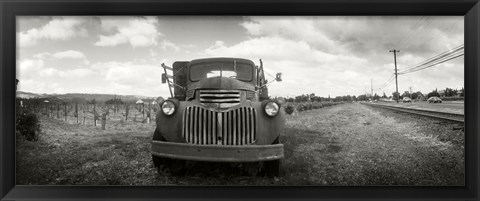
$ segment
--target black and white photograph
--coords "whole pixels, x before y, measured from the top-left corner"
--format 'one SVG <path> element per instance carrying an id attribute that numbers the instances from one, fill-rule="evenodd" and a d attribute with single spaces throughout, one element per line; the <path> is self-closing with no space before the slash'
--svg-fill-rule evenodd
<path id="1" fill-rule="evenodd" d="M 193 186 L 465 186 L 465 112 L 464 16 L 167 16 L 20 16 L 16 17 L 16 134 L 16 163 L 15 176 L 17 185 L 50 185 Z"/>

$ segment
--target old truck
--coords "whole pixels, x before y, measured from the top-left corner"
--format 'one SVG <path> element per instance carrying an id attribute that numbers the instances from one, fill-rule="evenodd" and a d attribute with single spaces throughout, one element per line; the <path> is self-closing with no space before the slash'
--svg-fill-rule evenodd
<path id="1" fill-rule="evenodd" d="M 269 83 L 266 79 L 262 61 L 258 67 L 250 60 L 238 58 L 208 58 L 189 61 L 178 61 L 173 63 L 172 68 L 163 64 L 164 72 L 162 76 L 162 83 L 167 83 L 172 97 L 160 104 L 161 109 L 156 113 L 156 127 L 151 145 L 151 152 L 154 166 L 158 168 L 172 168 L 175 164 L 177 172 L 186 160 L 217 162 L 261 162 L 264 172 L 270 176 L 278 176 L 280 169 L 280 161 L 284 156 L 284 148 L 280 140 L 280 134 L 285 121 L 284 112 L 277 101 L 269 99 L 267 87 Z M 281 81 L 281 73 L 278 73 L 272 81 Z"/>

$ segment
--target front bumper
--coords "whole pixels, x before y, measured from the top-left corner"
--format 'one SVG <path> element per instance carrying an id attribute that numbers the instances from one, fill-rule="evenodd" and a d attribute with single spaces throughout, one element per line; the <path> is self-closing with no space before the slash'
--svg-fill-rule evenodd
<path id="1" fill-rule="evenodd" d="M 157 141 L 152 141 L 151 153 L 156 156 L 169 158 L 200 161 L 221 162 L 247 162 L 264 161 L 280 159 L 284 157 L 284 153 L 283 144 L 263 145 L 228 146 L 220 145 L 196 145 L 184 143 L 180 143 Z"/>

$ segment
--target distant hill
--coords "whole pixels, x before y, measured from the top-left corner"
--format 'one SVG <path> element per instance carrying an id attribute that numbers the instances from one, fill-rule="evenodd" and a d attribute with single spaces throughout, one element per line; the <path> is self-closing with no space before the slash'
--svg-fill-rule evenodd
<path id="1" fill-rule="evenodd" d="M 45 97 L 45 94 L 38 94 L 27 92 L 17 91 L 16 93 L 16 97 L 21 98 L 29 99 L 32 98 L 40 98 Z"/>
<path id="2" fill-rule="evenodd" d="M 39 98 L 48 100 L 52 102 L 62 101 L 71 102 L 76 102 L 83 103 L 94 99 L 100 103 L 105 102 L 110 99 L 117 98 L 121 99 L 124 102 L 129 102 L 133 103 L 140 99 L 155 99 L 158 97 L 152 97 L 132 95 L 125 95 L 103 94 L 94 94 L 78 93 L 56 94 L 38 94 L 27 92 L 17 91 L 17 97 L 20 98 L 30 99 L 35 98 Z"/>

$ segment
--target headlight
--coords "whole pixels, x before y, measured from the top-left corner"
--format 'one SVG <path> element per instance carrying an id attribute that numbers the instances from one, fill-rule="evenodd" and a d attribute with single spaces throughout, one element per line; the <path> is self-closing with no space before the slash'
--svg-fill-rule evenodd
<path id="1" fill-rule="evenodd" d="M 161 107 L 163 113 L 168 116 L 172 115 L 175 111 L 175 105 L 172 101 L 166 100 L 168 101 L 164 101 Z"/>
<path id="2" fill-rule="evenodd" d="M 279 105 L 275 102 L 271 101 L 266 104 L 264 110 L 265 108 L 265 112 L 268 116 L 272 117 L 277 115 L 279 111 Z"/>

